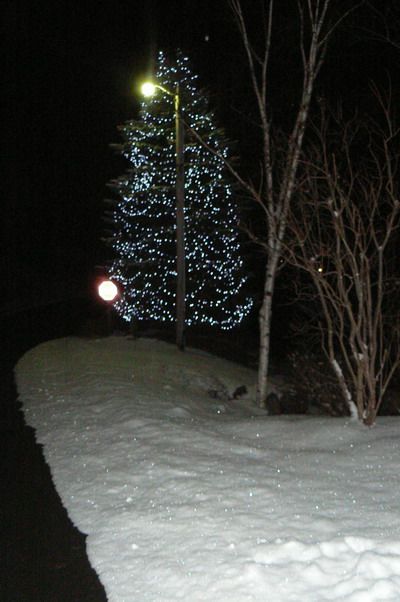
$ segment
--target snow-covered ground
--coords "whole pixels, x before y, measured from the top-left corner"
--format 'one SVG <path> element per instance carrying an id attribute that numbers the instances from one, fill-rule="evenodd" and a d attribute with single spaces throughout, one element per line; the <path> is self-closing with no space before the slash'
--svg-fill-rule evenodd
<path id="1" fill-rule="evenodd" d="M 110 602 L 251 602 L 320 602 L 326 600 L 361 602 L 400 601 L 400 418 L 382 418 L 372 430 L 345 419 L 318 417 L 268 417 L 254 407 L 251 400 L 255 374 L 249 370 L 198 351 L 179 352 L 172 346 L 155 340 L 115 338 L 93 340 L 73 338 L 50 341 L 28 352 L 16 366 L 17 384 L 27 422 L 35 428 L 58 491 L 74 524 L 87 535 L 88 557 L 104 585 Z M 249 397 L 229 402 L 228 396 L 240 385 L 248 386 Z"/>

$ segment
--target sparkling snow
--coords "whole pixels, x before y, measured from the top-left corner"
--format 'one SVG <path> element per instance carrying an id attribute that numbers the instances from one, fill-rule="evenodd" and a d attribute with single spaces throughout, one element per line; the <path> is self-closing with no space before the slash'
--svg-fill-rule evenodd
<path id="1" fill-rule="evenodd" d="M 252 403 L 255 374 L 247 369 L 196 350 L 178 351 L 172 345 L 149 339 L 132 340 L 118 337 L 98 340 L 71 338 L 50 341 L 28 352 L 16 366 L 17 384 L 27 423 L 35 428 L 58 491 L 74 524 L 87 535 L 88 557 L 104 585 L 109 602 L 229 602 L 320 602 L 326 600 L 360 602 L 400 601 L 400 492 L 399 488 L 400 436 L 399 418 L 381 418 L 372 430 L 350 420 L 320 417 L 268 417 Z M 240 385 L 247 385 L 248 396 L 232 402 L 228 396 Z"/>

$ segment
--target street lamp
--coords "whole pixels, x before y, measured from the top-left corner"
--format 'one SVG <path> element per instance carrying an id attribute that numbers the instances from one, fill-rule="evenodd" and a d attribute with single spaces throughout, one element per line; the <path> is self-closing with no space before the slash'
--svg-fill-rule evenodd
<path id="1" fill-rule="evenodd" d="M 174 98 L 175 116 L 175 126 L 176 164 L 176 260 L 177 278 L 176 301 L 176 342 L 179 349 L 183 351 L 185 346 L 185 297 L 186 289 L 185 256 L 185 235 L 184 212 L 185 191 L 184 190 L 184 130 L 181 114 L 179 84 L 176 87 L 175 93 L 173 93 L 162 86 L 151 82 L 147 82 L 142 85 L 141 90 L 143 95 L 148 97 L 154 95 L 157 89 Z"/>
<path id="2" fill-rule="evenodd" d="M 113 301 L 118 297 L 119 293 L 118 288 L 114 282 L 108 279 L 104 279 L 98 284 L 97 291 L 99 296 L 102 300 L 106 302 L 107 307 L 106 312 L 106 322 L 107 334 L 110 335 L 112 334 L 112 316 L 111 314 Z"/>
<path id="3" fill-rule="evenodd" d="M 110 280 L 102 280 L 98 286 L 98 293 L 101 299 L 107 302 L 113 302 L 118 295 L 118 289 L 114 282 Z"/>

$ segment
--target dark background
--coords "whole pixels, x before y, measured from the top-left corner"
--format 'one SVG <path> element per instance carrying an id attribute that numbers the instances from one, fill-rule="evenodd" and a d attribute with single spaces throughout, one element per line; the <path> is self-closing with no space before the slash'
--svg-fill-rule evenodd
<path id="1" fill-rule="evenodd" d="M 151 74 L 158 49 L 174 51 L 178 46 L 189 56 L 202 84 L 207 88 L 221 125 L 237 143 L 242 159 L 242 169 L 256 178 L 258 142 L 253 99 L 240 39 L 229 8 L 224 0 L 122 0 L 91 2 L 14 0 L 5 2 L 2 11 L 4 58 L 2 101 L 4 112 L 2 135 L 2 202 L 0 272 L 2 287 L 0 314 L 3 319 L 15 319 L 19 312 L 66 301 L 83 300 L 95 302 L 93 283 L 99 265 L 103 265 L 109 253 L 102 243 L 104 199 L 109 193 L 105 184 L 128 167 L 108 146 L 119 141 L 117 125 L 137 115 L 140 98 L 138 86 L 145 76 Z M 389 14 L 391 25 L 399 11 L 394 0 L 365 5 L 339 29 L 331 44 L 315 97 L 326 98 L 335 105 L 342 98 L 350 110 L 361 104 L 362 110 L 368 110 L 368 83 L 371 78 L 385 83 L 390 72 L 396 85 L 400 51 L 381 39 L 386 27 L 380 16 L 372 10 L 374 6 Z M 291 109 L 295 104 L 298 67 L 292 51 L 296 41 L 292 2 L 277 2 L 280 7 L 275 38 L 276 55 L 272 67 L 272 97 L 275 104 L 275 119 L 285 124 L 290 123 Z M 250 16 L 250 25 L 256 34 L 260 30 L 257 15 L 258 2 L 242 2 Z M 252 269 L 256 276 L 251 285 L 256 292 L 262 288 L 260 255 L 255 251 Z M 335 4 L 339 11 L 353 2 L 339 0 Z M 285 290 L 278 295 L 284 300 Z"/>

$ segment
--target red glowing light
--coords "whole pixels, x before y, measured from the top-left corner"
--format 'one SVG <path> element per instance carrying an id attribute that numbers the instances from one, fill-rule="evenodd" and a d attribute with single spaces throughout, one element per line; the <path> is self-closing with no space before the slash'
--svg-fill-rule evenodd
<path id="1" fill-rule="evenodd" d="M 104 280 L 99 284 L 98 289 L 98 293 L 101 298 L 105 301 L 113 301 L 118 295 L 118 289 L 116 285 L 112 281 L 108 280 Z"/>

